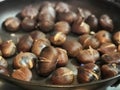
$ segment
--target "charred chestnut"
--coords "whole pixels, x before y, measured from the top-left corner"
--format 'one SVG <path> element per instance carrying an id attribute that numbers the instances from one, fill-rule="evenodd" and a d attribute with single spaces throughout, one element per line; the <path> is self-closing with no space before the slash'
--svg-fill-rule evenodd
<path id="1" fill-rule="evenodd" d="M 76 40 L 71 38 L 68 38 L 62 45 L 63 48 L 67 51 L 68 55 L 72 57 L 76 57 L 81 49 L 82 49 L 82 45 Z"/>
<path id="2" fill-rule="evenodd" d="M 116 44 L 119 45 L 120 45 L 120 31 L 116 32 L 113 36 L 113 39 Z"/>
<path id="3" fill-rule="evenodd" d="M 116 66 L 116 64 L 105 64 L 107 65 L 102 65 L 101 70 L 102 75 L 103 79 L 110 78 L 116 76 L 118 74 L 118 70 Z"/>
<path id="4" fill-rule="evenodd" d="M 71 84 L 73 82 L 74 78 L 74 76 L 73 71 L 72 71 L 65 67 L 60 67 L 62 68 L 58 68 L 52 75 L 51 80 L 52 84 L 64 85 Z"/>
<path id="5" fill-rule="evenodd" d="M 114 26 L 113 23 L 112 19 L 107 15 L 105 14 L 101 16 L 99 21 L 102 28 L 103 29 L 110 31 L 113 31 Z"/>
<path id="6" fill-rule="evenodd" d="M 14 78 L 20 80 L 26 81 L 30 81 L 32 78 L 32 72 L 26 67 L 22 68 L 21 68 L 13 71 L 12 76 Z"/>
<path id="7" fill-rule="evenodd" d="M 20 68 L 25 67 L 30 68 L 30 69 L 34 67 L 36 61 L 34 61 L 38 58 L 32 53 L 26 52 L 25 53 L 21 52 L 15 56 L 13 60 L 13 64 L 14 68 Z"/>
<path id="8" fill-rule="evenodd" d="M 95 36 L 99 41 L 101 44 L 105 43 L 109 42 L 107 43 L 111 42 L 111 35 L 108 31 L 102 30 L 98 31 L 95 35 Z"/>
<path id="9" fill-rule="evenodd" d="M 13 56 L 16 52 L 16 47 L 13 41 L 12 40 L 8 40 L 8 41 L 3 42 L 1 46 L 1 49 L 3 57 L 9 57 Z"/>
<path id="10" fill-rule="evenodd" d="M 25 35 L 21 37 L 17 45 L 18 51 L 22 51 L 25 52 L 30 51 L 33 43 L 33 40 L 31 36 L 29 35 Z"/>
<path id="11" fill-rule="evenodd" d="M 0 65 L 0 74 L 2 74 L 6 76 L 9 76 L 9 71 L 8 71 L 6 67 L 5 69 L 5 67 Z"/>
<path id="12" fill-rule="evenodd" d="M 37 72 L 40 76 L 44 76 L 45 77 L 50 75 L 56 67 L 57 61 L 57 55 L 58 55 L 57 51 L 54 47 L 50 46 L 45 48 L 44 48 L 41 53 L 39 57 L 39 58 L 36 68 Z"/>
<path id="13" fill-rule="evenodd" d="M 67 51 L 64 49 L 60 48 L 56 48 L 57 52 L 58 52 L 57 65 L 59 67 L 66 66 L 68 63 L 68 58 Z"/>
<path id="14" fill-rule="evenodd" d="M 17 18 L 15 17 L 10 17 L 6 19 L 4 23 L 5 28 L 9 31 L 10 31 L 14 32 L 19 30 L 21 21 Z"/>
<path id="15" fill-rule="evenodd" d="M 0 66 L 2 66 L 6 68 L 8 67 L 8 63 L 1 55 L 0 58 Z"/>
<path id="16" fill-rule="evenodd" d="M 83 48 L 89 48 L 89 46 L 90 46 L 95 49 L 99 47 L 100 43 L 97 38 L 96 39 L 93 35 L 85 34 L 83 36 L 82 34 L 79 38 L 79 42 L 82 44 Z"/>
<path id="17" fill-rule="evenodd" d="M 100 57 L 100 55 L 98 51 L 90 47 L 91 48 L 79 51 L 78 56 L 77 54 L 77 58 L 80 63 L 85 63 L 83 64 L 90 63 L 95 63 Z"/>

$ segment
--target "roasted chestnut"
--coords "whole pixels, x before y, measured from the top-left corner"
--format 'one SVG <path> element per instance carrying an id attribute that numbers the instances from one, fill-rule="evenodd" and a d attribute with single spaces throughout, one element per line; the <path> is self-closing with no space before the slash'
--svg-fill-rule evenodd
<path id="1" fill-rule="evenodd" d="M 84 22 L 82 17 L 79 17 L 79 18 L 75 20 L 72 26 L 72 29 L 71 29 L 73 33 L 80 34 L 88 34 L 90 31 L 90 26 L 86 23 Z"/>
<path id="2" fill-rule="evenodd" d="M 66 35 L 64 33 L 60 32 L 54 32 L 52 33 L 54 34 L 50 35 L 49 39 L 52 44 L 57 45 L 62 45 L 66 40 Z"/>
<path id="3" fill-rule="evenodd" d="M 41 76 L 47 77 L 48 76 L 52 73 L 50 72 L 54 72 L 52 71 L 56 68 L 57 60 L 57 55 L 58 55 L 57 51 L 54 47 L 50 46 L 49 46 L 45 48 L 44 48 L 41 53 L 39 57 L 39 59 L 36 67 L 37 73 Z"/>
<path id="4" fill-rule="evenodd" d="M 15 56 L 13 60 L 13 64 L 14 68 L 19 68 L 26 67 L 32 69 L 34 66 L 37 59 L 37 58 L 33 53 L 27 52 L 21 52 Z"/>
<path id="5" fill-rule="evenodd" d="M 61 32 L 65 34 L 68 34 L 69 33 L 71 28 L 68 22 L 64 21 L 60 21 L 56 23 L 54 27 L 54 30 L 57 32 Z"/>
<path id="6" fill-rule="evenodd" d="M 63 48 L 67 51 L 68 55 L 72 57 L 76 57 L 78 54 L 81 49 L 82 51 L 82 45 L 76 40 L 72 38 L 67 38 L 67 39 L 62 45 Z"/>
<path id="7" fill-rule="evenodd" d="M 74 76 L 73 71 L 72 71 L 69 69 L 65 67 L 60 67 L 62 68 L 59 68 L 56 70 L 55 71 L 52 75 L 51 80 L 52 84 L 63 85 L 67 85 L 72 83 L 74 79 Z"/>
<path id="8" fill-rule="evenodd" d="M 95 15 L 91 15 L 87 17 L 89 18 L 86 19 L 86 22 L 90 27 L 92 31 L 97 31 L 98 27 L 98 20 L 96 16 Z"/>
<path id="9" fill-rule="evenodd" d="M 13 78 L 24 81 L 30 81 L 32 78 L 32 72 L 26 67 L 18 69 L 17 69 L 13 71 L 12 75 L 12 79 Z"/>
<path id="10" fill-rule="evenodd" d="M 116 64 L 120 64 L 120 53 L 118 52 L 112 52 L 108 54 L 103 54 L 101 58 L 104 62 L 110 64 L 115 63 Z"/>
<path id="11" fill-rule="evenodd" d="M 113 36 L 113 39 L 116 44 L 119 45 L 120 45 L 120 31 L 116 32 Z"/>
<path id="12" fill-rule="evenodd" d="M 11 17 L 7 18 L 4 22 L 4 25 L 7 30 L 10 31 L 14 32 L 19 30 L 21 21 L 16 17 Z"/>
<path id="13" fill-rule="evenodd" d="M 117 46 L 115 44 L 111 43 L 105 43 L 101 45 L 98 49 L 98 51 L 99 51 L 103 54 L 108 54 L 112 52 L 117 52 Z"/>
<path id="14" fill-rule="evenodd" d="M 109 42 L 107 43 L 111 42 L 111 35 L 108 31 L 102 30 L 98 31 L 95 35 L 95 37 L 99 40 L 100 44 L 106 43 Z"/>
<path id="15" fill-rule="evenodd" d="M 2 66 L 6 68 L 8 67 L 8 63 L 1 55 L 0 58 L 0 66 Z"/>
<path id="16" fill-rule="evenodd" d="M 2 74 L 6 76 L 9 76 L 9 72 L 8 69 L 3 66 L 0 65 L 0 74 Z"/>
<path id="17" fill-rule="evenodd" d="M 113 31 L 114 27 L 112 19 L 106 14 L 102 14 L 104 15 L 101 15 L 99 22 L 103 30 L 104 29 L 109 31 Z"/>
<path id="18" fill-rule="evenodd" d="M 28 17 L 32 19 L 36 18 L 38 13 L 38 9 L 31 5 L 27 5 L 29 6 L 24 7 L 20 13 L 21 17 L 23 18 Z"/>
<path id="19" fill-rule="evenodd" d="M 35 20 L 28 17 L 25 17 L 21 23 L 21 26 L 23 30 L 27 31 L 31 31 L 35 28 L 36 22 Z"/>
<path id="20" fill-rule="evenodd" d="M 50 45 L 50 44 L 48 40 L 49 39 L 43 39 L 45 38 L 41 39 L 38 39 L 34 41 L 31 51 L 33 53 L 37 56 L 39 56 L 44 48 Z"/>
<path id="21" fill-rule="evenodd" d="M 31 36 L 29 35 L 25 35 L 21 37 L 17 45 L 18 51 L 20 52 L 21 51 L 26 52 L 30 51 L 33 44 L 33 40 Z"/>
<path id="22" fill-rule="evenodd" d="M 99 61 L 100 56 L 99 52 L 96 50 L 90 47 L 91 48 L 79 51 L 78 56 L 77 54 L 77 58 L 79 62 L 84 64 L 89 63 L 95 63 L 98 59 Z"/>
<path id="23" fill-rule="evenodd" d="M 96 39 L 93 35 L 85 34 L 83 36 L 82 34 L 79 38 L 79 42 L 82 44 L 83 48 L 89 48 L 89 46 L 90 46 L 95 49 L 97 49 L 100 45 L 100 43 L 97 38 Z"/>
<path id="24" fill-rule="evenodd" d="M 58 52 L 57 65 L 58 67 L 62 67 L 67 65 L 68 63 L 68 58 L 67 51 L 64 49 L 60 48 L 56 48 L 57 52 Z"/>
<path id="25" fill-rule="evenodd" d="M 9 57 L 13 56 L 16 52 L 16 47 L 13 41 L 12 40 L 8 40 L 8 41 L 3 42 L 1 46 L 1 49 L 3 57 Z"/>
<path id="26" fill-rule="evenodd" d="M 118 74 L 118 70 L 116 66 L 116 64 L 104 64 L 106 65 L 102 65 L 101 70 L 103 80 L 104 79 L 113 77 L 117 75 Z"/>

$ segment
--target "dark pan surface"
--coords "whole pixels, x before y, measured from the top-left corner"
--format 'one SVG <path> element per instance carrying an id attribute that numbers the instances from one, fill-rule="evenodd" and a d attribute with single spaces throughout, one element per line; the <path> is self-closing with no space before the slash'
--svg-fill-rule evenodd
<path id="1" fill-rule="evenodd" d="M 35 74 L 32 81 L 30 82 L 25 82 L 10 78 L 8 78 L 4 76 L 1 75 L 1 78 L 3 78 L 9 82 L 12 82 L 16 84 L 25 88 L 31 89 L 34 90 L 48 90 L 46 89 L 53 90 L 61 90 L 59 89 L 66 90 L 74 90 L 72 89 L 79 90 L 94 90 L 98 88 L 105 87 L 109 86 L 115 83 L 120 77 L 120 75 L 117 76 L 112 78 L 107 79 L 94 82 L 86 84 L 76 84 L 63 86 L 55 85 L 50 85 L 49 83 L 49 79 L 46 79 L 36 76 L 36 74 Z M 19 32 L 13 33 L 5 31 L 2 25 L 3 21 L 8 17 L 12 16 L 16 16 L 21 10 L 23 8 L 26 6 L 31 4 L 36 6 L 37 8 L 44 0 L 11 0 L 7 0 L 0 3 L 0 36 L 5 40 L 11 39 L 15 42 L 17 42 L 18 38 L 26 32 Z M 86 9 L 90 10 L 94 14 L 99 17 L 102 14 L 106 14 L 111 15 L 109 16 L 113 19 L 116 29 L 115 27 L 115 31 L 120 29 L 120 25 L 119 27 L 120 21 L 120 9 L 112 4 L 107 3 L 100 0 L 50 0 L 48 1 L 54 2 L 63 1 L 72 5 L 76 7 L 86 8 Z M 76 70 L 75 67 L 71 64 L 72 60 L 71 59 L 67 67 L 71 68 L 76 74 Z M 12 71 L 12 58 L 8 60 L 8 61 L 10 65 L 9 67 Z"/>

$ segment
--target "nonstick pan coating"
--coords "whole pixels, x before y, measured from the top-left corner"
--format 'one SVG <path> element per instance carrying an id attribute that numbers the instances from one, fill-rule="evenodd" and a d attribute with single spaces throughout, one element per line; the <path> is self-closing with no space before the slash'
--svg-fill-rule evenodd
<path id="1" fill-rule="evenodd" d="M 120 79 L 120 75 L 118 75 L 114 77 L 108 79 L 97 81 L 91 83 L 83 84 L 63 85 L 49 85 L 47 81 L 45 79 L 35 76 L 34 75 L 34 79 L 30 82 L 27 82 L 21 81 L 11 78 L 1 75 L 0 74 L 0 78 L 8 82 L 11 82 L 15 84 L 24 88 L 26 88 L 30 90 L 95 90 L 99 88 L 104 88 L 112 85 Z M 8 17 L 13 16 L 19 15 L 18 14 L 21 10 L 23 8 L 26 6 L 31 4 L 36 6 L 37 8 L 44 0 L 6 0 L 2 2 L 0 2 L 0 36 L 5 40 L 11 39 L 15 42 L 17 42 L 18 38 L 25 33 L 21 32 L 12 33 L 5 31 L 3 25 L 2 26 L 3 21 Z M 119 27 L 120 21 L 120 9 L 116 6 L 113 4 L 105 2 L 101 0 L 48 0 L 51 2 L 55 2 L 62 1 L 72 5 L 76 7 L 79 7 L 87 9 L 94 13 L 98 18 L 101 14 L 107 14 L 113 19 L 115 26 L 115 30 L 119 30 L 120 26 Z M 9 59 L 8 61 L 10 65 L 9 68 L 12 69 L 12 59 Z M 70 61 L 68 67 L 74 70 L 75 70 L 73 65 L 70 64 Z"/>

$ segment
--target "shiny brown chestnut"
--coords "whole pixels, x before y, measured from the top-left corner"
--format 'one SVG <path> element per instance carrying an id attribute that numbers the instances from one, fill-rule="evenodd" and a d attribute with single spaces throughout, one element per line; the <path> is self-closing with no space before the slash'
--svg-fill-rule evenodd
<path id="1" fill-rule="evenodd" d="M 87 17 L 89 18 L 86 19 L 86 22 L 90 27 L 92 31 L 97 31 L 98 27 L 98 20 L 96 16 L 95 15 L 91 15 Z"/>
<path id="2" fill-rule="evenodd" d="M 79 51 L 78 56 L 77 54 L 77 59 L 79 62 L 84 64 L 89 63 L 95 63 L 98 59 L 99 61 L 100 55 L 98 51 L 90 47 L 91 48 Z"/>
<path id="3" fill-rule="evenodd" d="M 34 41 L 38 39 L 42 39 L 47 37 L 46 36 L 43 32 L 36 30 L 31 32 L 30 31 L 30 35 Z"/>
<path id="4" fill-rule="evenodd" d="M 36 21 L 35 20 L 28 17 L 26 17 L 22 20 L 21 25 L 22 29 L 25 31 L 31 31 L 35 28 L 36 24 Z"/>
<path id="5" fill-rule="evenodd" d="M 1 55 L 0 57 L 0 66 L 2 66 L 6 68 L 8 67 L 8 61 L 7 63 L 6 59 L 4 59 Z"/>
<path id="6" fill-rule="evenodd" d="M 32 78 L 32 72 L 28 69 L 30 68 L 25 67 L 23 68 L 17 69 L 13 71 L 12 75 L 12 79 L 13 78 L 24 81 L 30 81 Z"/>
<path id="7" fill-rule="evenodd" d="M 39 57 L 39 59 L 36 66 L 37 73 L 41 76 L 46 77 L 50 75 L 56 67 L 57 63 L 57 55 L 58 55 L 57 51 L 54 47 L 50 46 L 49 46 L 45 48 L 44 48 L 41 53 Z"/>
<path id="8" fill-rule="evenodd" d="M 111 42 L 111 35 L 108 31 L 102 30 L 98 31 L 95 35 L 95 37 L 99 40 L 100 44 L 106 43 L 109 42 L 107 43 Z"/>
<path id="9" fill-rule="evenodd" d="M 52 75 L 51 80 L 52 84 L 61 85 L 67 85 L 72 83 L 74 79 L 74 76 L 73 71 L 72 71 L 66 67 L 62 67 L 60 68 L 59 68 L 56 70 L 55 71 Z"/>
<path id="10" fill-rule="evenodd" d="M 118 45 L 120 45 L 120 31 L 116 31 L 118 32 L 114 33 L 113 38 L 114 42 Z"/>
<path id="11" fill-rule="evenodd" d="M 102 60 L 106 63 L 110 64 L 115 63 L 116 64 L 120 64 L 120 52 L 112 52 L 108 54 L 103 54 L 101 57 Z"/>
<path id="12" fill-rule="evenodd" d="M 101 44 L 101 45 L 97 50 L 103 54 L 108 54 L 112 52 L 117 52 L 117 46 L 115 44 L 111 43 L 103 43 L 105 44 Z"/>
<path id="13" fill-rule="evenodd" d="M 57 45 L 62 45 L 66 40 L 66 35 L 62 32 L 53 32 L 52 36 L 51 34 L 49 38 L 49 39 L 52 44 Z"/>
<path id="14" fill-rule="evenodd" d="M 79 40 L 80 43 L 82 44 L 83 48 L 89 48 L 89 46 L 90 46 L 95 49 L 97 49 L 100 45 L 100 43 L 97 38 L 96 39 L 93 35 L 85 34 L 84 35 L 80 35 Z"/>
<path id="15" fill-rule="evenodd" d="M 33 44 L 33 40 L 31 36 L 29 35 L 23 35 L 19 40 L 18 45 L 17 43 L 17 48 L 19 52 L 21 51 L 26 52 L 30 51 Z"/>
<path id="16" fill-rule="evenodd" d="M 63 49 L 65 49 L 67 51 L 68 55 L 72 57 L 76 57 L 78 54 L 81 49 L 82 51 L 82 45 L 76 40 L 72 38 L 67 38 L 66 40 L 62 45 Z"/>
<path id="17" fill-rule="evenodd" d="M 67 65 L 68 63 L 68 58 L 67 51 L 64 49 L 60 48 L 56 48 L 56 49 L 58 53 L 57 63 L 57 67 L 62 67 Z"/>
<path id="18" fill-rule="evenodd" d="M 72 29 L 71 29 L 73 33 L 80 34 L 88 34 L 90 31 L 90 26 L 86 23 L 84 21 L 82 17 L 78 17 L 80 18 L 77 18 L 74 22 L 72 26 Z"/>
<path id="19" fill-rule="evenodd" d="M 32 19 L 36 18 L 38 13 L 38 9 L 31 5 L 29 5 L 25 7 L 21 10 L 20 14 L 22 18 L 28 17 Z"/>
<path id="20" fill-rule="evenodd" d="M 61 32 L 65 34 L 68 34 L 69 33 L 71 28 L 68 22 L 64 21 L 61 21 L 57 22 L 54 26 L 54 30 L 57 32 Z"/>
<path id="21" fill-rule="evenodd" d="M 16 47 L 15 43 L 11 40 L 6 40 L 8 41 L 3 42 L 1 46 L 1 49 L 3 57 L 9 57 L 13 56 L 16 52 Z"/>
<path id="22" fill-rule="evenodd" d="M 19 30 L 21 21 L 16 17 L 11 17 L 7 18 L 4 22 L 4 25 L 7 30 L 13 32 L 18 31 Z"/>
<path id="23" fill-rule="evenodd" d="M 104 64 L 106 65 L 102 65 L 101 70 L 103 80 L 104 79 L 113 77 L 117 75 L 118 73 L 118 69 L 116 65 L 117 64 Z"/>
<path id="24" fill-rule="evenodd" d="M 32 54 L 34 53 L 26 52 L 21 52 L 15 56 L 13 60 L 13 64 L 14 68 L 19 68 L 26 67 L 32 69 L 34 66 L 37 59 L 36 55 Z"/>
<path id="25" fill-rule="evenodd" d="M 36 39 L 33 44 L 31 51 L 33 53 L 37 56 L 39 56 L 44 48 L 50 45 L 50 43 L 48 39 L 44 38 L 40 39 Z"/>
<path id="26" fill-rule="evenodd" d="M 109 31 L 113 31 L 114 27 L 112 19 L 110 18 L 111 17 L 106 14 L 104 14 L 102 15 L 101 16 L 99 20 L 99 22 L 103 30 L 104 29 Z"/>
<path id="27" fill-rule="evenodd" d="M 10 76 L 10 74 L 7 68 L 3 66 L 0 65 L 0 74 L 2 74 L 6 76 Z"/>

